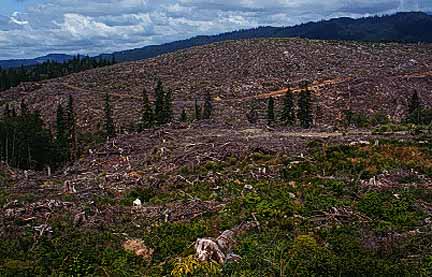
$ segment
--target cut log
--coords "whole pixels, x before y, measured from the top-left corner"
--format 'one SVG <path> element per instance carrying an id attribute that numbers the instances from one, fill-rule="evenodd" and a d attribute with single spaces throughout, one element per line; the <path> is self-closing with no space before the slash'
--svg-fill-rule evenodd
<path id="1" fill-rule="evenodd" d="M 258 226 L 258 222 L 250 222 L 246 223 L 243 223 L 230 230 L 226 230 L 218 237 L 216 239 L 212 238 L 203 238 L 197 239 L 195 244 L 196 256 L 199 261 L 204 262 L 211 261 L 215 261 L 220 264 L 223 264 L 229 261 L 236 261 L 240 260 L 240 256 L 233 254 L 232 249 L 235 244 L 235 238 L 244 233 Z"/>

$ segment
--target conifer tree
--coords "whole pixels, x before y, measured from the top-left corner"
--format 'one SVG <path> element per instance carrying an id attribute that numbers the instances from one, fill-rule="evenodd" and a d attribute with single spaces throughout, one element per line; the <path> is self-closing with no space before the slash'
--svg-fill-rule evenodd
<path id="1" fill-rule="evenodd" d="M 52 143 L 49 131 L 45 128 L 39 112 L 35 112 L 24 115 L 18 115 L 14 117 L 4 118 L 0 121 L 0 159 L 3 160 L 11 166 L 23 169 L 40 169 L 47 165 L 54 165 L 60 155 L 55 151 L 56 147 Z"/>
<path id="2" fill-rule="evenodd" d="M 60 103 L 57 108 L 56 117 L 56 143 L 64 145 L 66 142 L 66 130 L 65 117 L 63 107 Z"/>
<path id="3" fill-rule="evenodd" d="M 417 91 L 414 91 L 414 92 L 409 102 L 408 109 L 408 113 L 411 114 L 412 114 L 420 108 L 421 104 L 419 96 Z"/>
<path id="4" fill-rule="evenodd" d="M 63 108 L 63 107 L 60 103 L 57 108 L 56 119 L 56 140 L 55 140 L 57 147 L 58 153 L 60 156 L 57 161 L 61 161 L 66 160 L 69 154 L 67 134 L 67 124 L 65 120 L 65 114 Z"/>
<path id="5" fill-rule="evenodd" d="M 346 128 L 350 127 L 352 123 L 354 115 L 353 111 L 350 109 L 343 111 L 344 115 L 344 122 L 343 122 Z"/>
<path id="6" fill-rule="evenodd" d="M 20 105 L 20 109 L 21 115 L 25 117 L 26 116 L 30 113 L 29 112 L 27 105 L 24 100 L 22 100 Z"/>
<path id="7" fill-rule="evenodd" d="M 202 114 L 200 103 L 199 105 L 198 99 L 199 98 L 195 97 L 195 103 L 194 107 L 195 113 L 195 120 L 200 121 L 202 117 L 201 112 Z"/>
<path id="8" fill-rule="evenodd" d="M 155 105 L 155 112 L 154 110 L 155 117 L 155 121 L 157 125 L 161 125 L 165 123 L 164 116 L 165 118 L 164 109 L 165 93 L 161 80 L 158 80 L 155 90 L 155 100 L 156 98 Z"/>
<path id="9" fill-rule="evenodd" d="M 273 97 L 270 97 L 268 101 L 267 112 L 267 117 L 268 123 L 269 125 L 273 124 L 275 120 L 274 105 L 274 101 Z"/>
<path id="10" fill-rule="evenodd" d="M 180 122 L 187 122 L 187 120 L 188 120 L 186 111 L 183 107 L 183 109 L 180 116 Z"/>
<path id="11" fill-rule="evenodd" d="M 172 92 L 173 91 L 170 90 L 166 91 L 163 103 L 163 113 L 162 120 L 163 124 L 169 123 L 171 122 L 173 118 L 172 101 Z"/>
<path id="12" fill-rule="evenodd" d="M 5 105 L 4 114 L 4 118 L 9 118 L 11 116 L 11 112 L 9 104 L 7 104 Z"/>
<path id="13" fill-rule="evenodd" d="M 306 85 L 305 89 L 302 90 L 300 94 L 298 106 L 299 108 L 298 112 L 298 116 L 300 123 L 301 127 L 306 129 L 311 127 L 312 125 L 313 120 L 311 106 L 311 94 L 309 90 Z"/>
<path id="14" fill-rule="evenodd" d="M 249 123 L 256 124 L 258 120 L 257 103 L 254 99 L 250 106 L 250 111 L 246 114 L 247 120 L 248 118 Z"/>
<path id="15" fill-rule="evenodd" d="M 210 94 L 211 93 L 207 93 L 205 98 L 204 107 L 202 115 L 203 120 L 204 119 L 210 119 L 213 111 L 213 107 L 212 100 Z"/>
<path id="16" fill-rule="evenodd" d="M 112 111 L 111 106 L 110 97 L 108 93 L 105 96 L 105 104 L 104 108 L 105 114 L 104 123 L 104 127 L 105 133 L 108 138 L 112 138 L 115 137 L 115 128 L 114 124 Z"/>
<path id="17" fill-rule="evenodd" d="M 421 107 L 421 102 L 417 91 L 414 91 L 414 92 L 409 102 L 408 107 L 408 121 L 409 121 L 415 124 L 419 124 L 421 121 L 422 108 Z"/>
<path id="18" fill-rule="evenodd" d="M 281 114 L 280 119 L 285 125 L 290 126 L 294 125 L 295 121 L 295 111 L 294 106 L 293 95 L 290 89 L 289 89 L 287 93 L 285 95 L 283 103 L 283 109 Z"/>
<path id="19" fill-rule="evenodd" d="M 66 118 L 67 126 L 67 134 L 69 142 L 70 148 L 70 160 L 73 161 L 77 159 L 78 151 L 78 146 L 76 130 L 76 115 L 74 109 L 73 99 L 72 95 L 69 95 L 67 107 L 67 114 Z"/>
<path id="20" fill-rule="evenodd" d="M 139 130 L 140 132 L 146 129 L 152 128 L 154 125 L 154 116 L 153 112 L 147 93 L 147 92 L 144 88 L 143 92 L 142 113 L 141 122 L 140 120 Z"/>

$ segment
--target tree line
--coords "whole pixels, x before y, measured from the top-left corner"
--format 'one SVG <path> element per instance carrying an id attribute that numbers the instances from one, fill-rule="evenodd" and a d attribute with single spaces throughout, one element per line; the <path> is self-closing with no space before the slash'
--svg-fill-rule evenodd
<path id="1" fill-rule="evenodd" d="M 284 96 L 282 110 L 279 112 L 275 111 L 275 103 L 273 97 L 269 97 L 267 101 L 267 106 L 266 117 L 268 125 L 272 126 L 278 123 L 284 126 L 293 126 L 298 125 L 305 129 L 313 127 L 312 95 L 306 84 L 304 86 L 296 100 L 293 93 L 289 88 Z M 246 114 L 247 118 L 250 123 L 257 123 L 258 119 L 257 103 L 255 101 L 251 104 L 250 111 Z"/>
<path id="2" fill-rule="evenodd" d="M 7 105 L 4 111 L 3 117 L 0 123 L 0 158 L 11 166 L 24 169 L 31 169 L 29 168 L 41 169 L 45 166 L 51 166 L 56 164 L 59 160 L 58 152 L 49 130 L 45 128 L 39 112 L 30 112 L 23 101 L 20 106 L 20 113 L 16 112 L 15 108 L 11 108 Z"/>
<path id="3" fill-rule="evenodd" d="M 60 167 L 66 163 L 75 161 L 80 155 L 81 144 L 78 135 L 73 97 L 69 96 L 65 104 L 58 104 L 56 114 L 55 128 L 53 133 L 46 127 L 38 111 L 30 112 L 26 103 L 22 101 L 18 110 L 6 103 L 0 122 L 0 159 L 13 167 L 25 169 L 42 169 L 47 166 L 54 167 Z M 305 85 L 297 97 L 290 89 L 284 96 L 281 112 L 275 111 L 274 99 L 270 97 L 267 101 L 267 111 L 266 115 L 268 124 L 273 125 L 277 123 L 286 126 L 294 126 L 298 125 L 304 128 L 311 128 L 313 124 L 312 97 L 311 92 Z M 172 91 L 164 87 L 161 81 L 157 81 L 154 91 L 154 102 L 150 101 L 147 89 L 142 90 L 142 110 L 140 118 L 136 124 L 136 131 L 141 132 L 145 130 L 159 127 L 174 121 L 173 102 Z M 404 122 L 420 125 L 432 124 L 432 110 L 426 108 L 421 101 L 418 93 L 415 91 L 408 103 L 408 115 Z M 195 98 L 193 111 L 189 116 L 185 108 L 181 112 L 177 121 L 186 122 L 190 119 L 196 120 L 211 119 L 213 111 L 212 98 L 208 92 L 201 102 L 199 98 Z M 117 131 L 115 125 L 110 95 L 106 93 L 104 100 L 103 135 L 107 138 L 115 138 Z M 246 115 L 249 122 L 256 123 L 258 116 L 256 101 L 251 105 L 251 111 Z"/>
<path id="4" fill-rule="evenodd" d="M 144 87 L 142 94 L 141 115 L 139 120 L 133 129 L 135 131 L 142 132 L 147 129 L 155 128 L 174 122 L 173 101 L 173 95 L 171 90 L 164 87 L 162 81 L 158 80 L 154 90 L 154 102 L 150 101 L 148 92 Z M 193 114 L 189 115 L 185 108 L 183 108 L 178 119 L 179 122 L 188 122 L 189 120 L 193 120 L 197 121 L 211 119 L 213 112 L 213 106 L 212 99 L 209 93 L 207 93 L 204 98 L 204 102 L 202 104 L 197 96 L 194 101 L 194 109 Z M 104 115 L 104 127 L 105 135 L 110 138 L 115 137 L 117 131 L 116 131 L 111 104 L 110 94 L 105 94 Z"/>
<path id="5" fill-rule="evenodd" d="M 432 109 L 429 109 L 423 104 L 417 91 L 414 91 L 408 103 L 408 114 L 405 120 L 408 124 L 409 123 L 417 125 L 428 125 L 432 124 Z"/>
<path id="6" fill-rule="evenodd" d="M 18 68 L 2 69 L 0 67 L 0 92 L 16 86 L 23 82 L 38 81 L 65 76 L 69 74 L 84 71 L 90 69 L 111 65 L 115 63 L 115 60 L 97 59 L 86 56 L 78 56 L 73 57 L 71 60 L 61 63 L 50 60 L 37 65 L 26 66 L 22 66 Z"/>

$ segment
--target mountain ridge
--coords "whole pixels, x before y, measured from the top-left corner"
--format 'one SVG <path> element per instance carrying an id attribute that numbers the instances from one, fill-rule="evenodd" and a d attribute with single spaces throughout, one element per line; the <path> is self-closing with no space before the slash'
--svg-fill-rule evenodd
<path id="1" fill-rule="evenodd" d="M 31 66 L 40 64 L 44 62 L 51 61 L 62 63 L 73 59 L 73 56 L 65 54 L 57 53 L 54 53 L 43 56 L 32 59 L 18 59 L 4 60 L 0 60 L 0 67 L 4 69 L 14 68 L 22 66 Z"/>

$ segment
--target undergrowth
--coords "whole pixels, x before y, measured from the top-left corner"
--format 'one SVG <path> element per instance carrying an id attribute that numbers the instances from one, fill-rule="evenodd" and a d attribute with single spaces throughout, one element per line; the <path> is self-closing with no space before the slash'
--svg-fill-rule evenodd
<path id="1" fill-rule="evenodd" d="M 388 141 L 381 141 L 377 144 L 356 146 L 313 144 L 307 157 L 283 160 L 266 154 L 256 153 L 244 159 L 229 157 L 225 162 L 211 162 L 194 168 L 184 167 L 177 172 L 185 178 L 194 175 L 204 176 L 217 172 L 231 178 L 213 183 L 202 179 L 192 184 L 186 182 L 174 191 L 141 189 L 131 189 L 120 200 L 113 201 L 128 206 L 137 198 L 148 204 L 162 204 L 175 201 L 189 201 L 194 199 L 223 201 L 227 204 L 220 210 L 195 219 L 182 222 L 140 222 L 139 226 L 130 218 L 121 219 L 125 226 L 106 225 L 100 230 L 75 228 L 69 216 L 49 219 L 54 233 L 38 238 L 30 229 L 19 235 L 10 235 L 5 239 L 0 240 L 0 276 L 251 276 L 432 276 L 432 237 L 427 224 L 430 215 L 428 211 L 419 208 L 419 201 L 432 203 L 432 193 L 415 185 L 420 179 L 416 177 L 400 177 L 399 188 L 372 188 L 362 185 L 371 178 L 390 172 L 408 171 L 428 177 L 432 177 L 432 160 L 429 145 Z M 256 220 L 260 223 L 260 228 L 240 236 L 233 251 L 242 257 L 241 261 L 221 266 L 213 262 L 201 263 L 194 258 L 193 244 L 197 238 L 218 236 L 221 231 L 232 228 L 242 222 Z M 155 251 L 151 261 L 147 261 L 123 250 L 121 244 L 125 238 L 123 232 L 133 235 Z M 252 178 L 245 174 L 254 167 L 271 166 L 280 167 L 280 176 L 269 178 Z M 342 211 L 349 211 L 341 216 L 334 215 Z M 3 196 L 0 190 L 0 202 Z"/>

